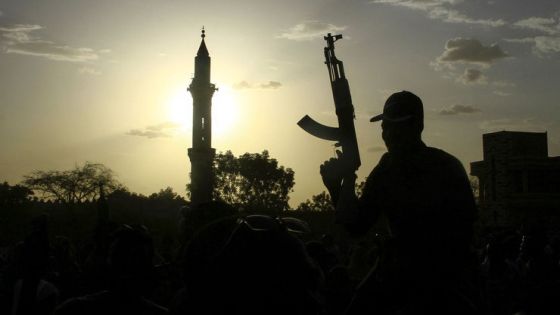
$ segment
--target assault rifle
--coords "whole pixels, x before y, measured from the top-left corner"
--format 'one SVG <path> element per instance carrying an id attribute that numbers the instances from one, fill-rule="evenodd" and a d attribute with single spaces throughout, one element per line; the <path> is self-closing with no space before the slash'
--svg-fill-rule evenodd
<path id="1" fill-rule="evenodd" d="M 342 39 L 342 34 L 332 36 L 330 32 L 324 38 L 327 42 L 327 47 L 324 48 L 325 62 L 328 69 L 332 92 L 334 100 L 336 113 L 338 120 L 338 127 L 332 127 L 326 126 L 317 122 L 307 115 L 302 118 L 297 124 L 308 133 L 322 139 L 336 141 L 335 146 L 342 149 L 343 159 L 346 159 L 347 165 L 352 167 L 355 172 L 361 164 L 354 123 L 355 116 L 348 82 L 345 76 L 343 63 L 335 57 L 334 44 L 337 40 Z"/>

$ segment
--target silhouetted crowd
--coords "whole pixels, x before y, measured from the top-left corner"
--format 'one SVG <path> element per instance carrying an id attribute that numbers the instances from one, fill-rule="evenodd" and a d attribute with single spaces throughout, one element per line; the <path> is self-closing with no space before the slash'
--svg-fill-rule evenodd
<path id="1" fill-rule="evenodd" d="M 299 219 L 254 214 L 241 216 L 225 205 L 213 204 L 185 211 L 183 229 L 185 240 L 180 247 L 171 251 L 155 247 L 149 231 L 143 226 L 123 225 L 109 232 L 97 227 L 90 243 L 79 244 L 60 235 L 49 240 L 46 216 L 33 219 L 29 234 L 23 241 L 0 249 L 0 314 L 7 314 L 328 314 L 345 314 L 361 281 L 382 263 L 387 251 L 387 239 L 377 233 L 354 242 L 342 235 L 325 235 L 315 238 L 307 222 Z M 464 292 L 451 292 L 455 297 L 464 300 L 457 304 L 457 314 L 560 314 L 560 238 L 550 230 L 536 229 L 497 229 L 485 231 L 472 248 L 473 261 L 470 280 L 465 285 Z M 370 314 L 390 314 L 387 310 L 377 312 L 373 309 Z M 372 300 L 384 297 L 381 293 L 368 298 Z M 422 288 L 414 288 L 418 296 L 422 297 Z M 418 262 L 419 266 L 424 258 L 419 250 Z M 409 314 L 405 311 L 392 311 L 392 314 Z M 441 296 L 443 304 L 450 296 Z"/>

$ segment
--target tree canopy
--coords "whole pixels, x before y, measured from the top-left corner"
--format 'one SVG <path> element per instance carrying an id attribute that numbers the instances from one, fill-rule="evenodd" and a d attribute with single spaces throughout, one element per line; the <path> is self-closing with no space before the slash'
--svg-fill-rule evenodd
<path id="1" fill-rule="evenodd" d="M 26 187 L 21 185 L 10 185 L 6 182 L 3 182 L 0 186 L 0 206 L 7 206 L 20 205 L 30 201 L 32 194 L 33 196 L 33 191 Z"/>
<path id="2" fill-rule="evenodd" d="M 334 211 L 335 209 L 331 199 L 330 195 L 324 191 L 319 194 L 314 195 L 309 199 L 299 204 L 296 210 L 299 211 Z"/>
<path id="3" fill-rule="evenodd" d="M 269 152 L 265 150 L 261 153 L 246 153 L 238 157 L 234 156 L 231 151 L 217 154 L 214 160 L 213 168 L 215 179 L 213 198 L 250 212 L 261 211 L 276 212 L 289 210 L 289 193 L 293 191 L 294 181 L 294 170 L 279 165 L 277 160 L 269 156 Z"/>
<path id="4" fill-rule="evenodd" d="M 325 191 L 324 191 L 316 195 L 314 195 L 309 199 L 299 204 L 296 210 L 299 211 L 334 211 L 335 207 L 329 194 Z M 356 185 L 356 194 L 358 198 L 362 195 L 365 185 L 366 181 L 364 180 Z"/>
<path id="5" fill-rule="evenodd" d="M 85 162 L 82 166 L 76 165 L 73 169 L 62 171 L 55 170 L 45 171 L 36 171 L 24 177 L 23 185 L 36 192 L 44 199 L 59 201 L 65 203 L 71 203 L 82 202 L 95 199 L 99 197 L 101 186 L 106 195 L 124 186 L 115 179 L 113 171 L 102 164 L 98 163 Z"/>

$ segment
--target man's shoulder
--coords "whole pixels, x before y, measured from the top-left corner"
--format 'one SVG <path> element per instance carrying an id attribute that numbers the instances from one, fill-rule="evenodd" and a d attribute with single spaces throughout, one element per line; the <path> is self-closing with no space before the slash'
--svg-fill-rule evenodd
<path id="1" fill-rule="evenodd" d="M 441 167 L 450 167 L 463 169 L 463 165 L 456 157 L 449 153 L 441 149 L 432 147 L 426 147 L 424 151 L 421 156 L 422 160 L 435 164 Z"/>
<path id="2" fill-rule="evenodd" d="M 418 160 L 424 170 L 431 173 L 435 176 L 440 178 L 453 179 L 454 181 L 463 182 L 468 178 L 465 168 L 460 160 L 451 154 L 441 149 L 430 147 L 427 146 L 423 154 Z"/>
<path id="3" fill-rule="evenodd" d="M 406 163 L 413 165 L 416 170 L 420 170 L 426 172 L 432 172 L 435 174 L 445 174 L 449 176 L 454 175 L 461 177 L 464 177 L 466 173 L 464 166 L 455 156 L 441 149 L 432 147 L 425 146 L 424 148 L 415 152 L 414 155 L 409 158 Z M 398 163 L 394 163 L 393 158 L 389 152 L 385 152 L 380 159 L 378 163 L 369 174 L 368 181 L 372 181 L 384 176 L 391 173 L 396 168 L 400 168 L 403 166 Z"/>
<path id="4" fill-rule="evenodd" d="M 426 154 L 435 158 L 438 158 L 444 160 L 457 160 L 457 158 L 451 154 L 441 149 L 433 147 L 427 146 L 426 146 L 424 150 L 424 154 Z"/>
<path id="5" fill-rule="evenodd" d="M 368 179 L 377 175 L 378 175 L 383 172 L 383 170 L 389 167 L 390 167 L 391 162 L 391 156 L 389 152 L 385 152 L 381 157 L 376 166 L 373 168 L 368 177 Z"/>
<path id="6" fill-rule="evenodd" d="M 381 157 L 377 165 L 377 167 L 382 166 L 384 164 L 388 163 L 389 159 L 390 161 L 391 156 L 389 152 L 385 152 Z"/>
<path id="7" fill-rule="evenodd" d="M 458 166 L 462 168 L 462 164 L 456 157 L 449 153 L 441 149 L 433 147 L 426 146 L 414 154 L 410 161 L 416 160 L 424 163 L 431 164 L 435 166 L 449 166 L 456 167 Z M 387 152 L 383 154 L 374 170 L 378 170 L 387 167 L 392 164 L 392 158 L 391 153 Z"/>

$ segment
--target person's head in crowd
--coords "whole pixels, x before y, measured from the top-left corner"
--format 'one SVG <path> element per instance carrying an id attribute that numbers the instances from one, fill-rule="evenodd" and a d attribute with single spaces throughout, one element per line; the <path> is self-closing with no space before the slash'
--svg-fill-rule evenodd
<path id="1" fill-rule="evenodd" d="M 323 234 L 321 237 L 321 242 L 324 246 L 328 248 L 331 247 L 335 246 L 335 241 L 334 237 L 330 234 Z"/>
<path id="2" fill-rule="evenodd" d="M 75 255 L 71 240 L 64 236 L 56 236 L 52 244 L 53 252 L 54 257 L 56 258 L 57 262 L 71 263 L 75 263 Z"/>
<path id="3" fill-rule="evenodd" d="M 48 217 L 45 215 L 41 215 L 32 219 L 31 226 L 31 231 L 26 237 L 21 248 L 21 256 L 20 256 L 23 273 L 28 277 L 41 277 L 47 270 L 49 266 L 50 252 L 50 247 L 47 229 L 47 221 Z"/>
<path id="4" fill-rule="evenodd" d="M 221 201 L 212 201 L 193 206 L 184 206 L 181 210 L 181 220 L 182 230 L 185 239 L 189 239 L 200 229 L 206 225 L 223 218 L 236 215 L 238 212 L 235 208 Z"/>
<path id="5" fill-rule="evenodd" d="M 114 234 L 109 250 L 108 263 L 111 274 L 110 281 L 112 290 L 118 291 L 118 293 L 134 295 L 141 295 L 149 288 L 152 283 L 154 274 L 153 263 L 154 249 L 152 239 L 147 230 L 144 226 L 135 226 L 123 225 Z"/>
<path id="6" fill-rule="evenodd" d="M 294 234 L 301 233 L 308 228 L 303 221 L 299 227 L 296 219 L 285 220 L 263 215 L 251 215 L 246 217 L 222 219 L 207 226 L 196 235 L 187 249 L 184 266 L 187 295 L 187 305 L 193 314 L 316 314 L 319 308 L 317 292 L 321 277 L 321 273 L 307 254 L 304 245 Z"/>

